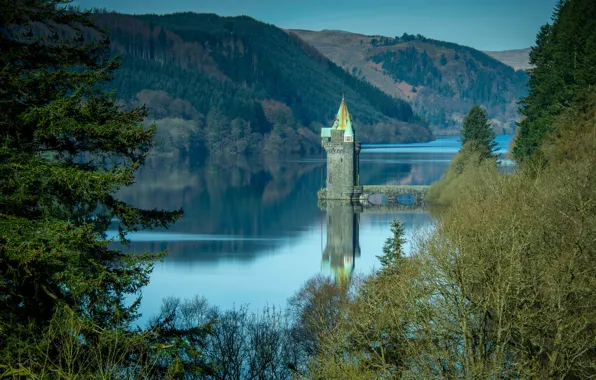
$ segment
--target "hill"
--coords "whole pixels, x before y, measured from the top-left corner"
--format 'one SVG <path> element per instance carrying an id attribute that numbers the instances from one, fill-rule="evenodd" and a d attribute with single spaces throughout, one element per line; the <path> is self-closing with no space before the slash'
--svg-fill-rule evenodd
<path id="1" fill-rule="evenodd" d="M 529 70 L 532 66 L 529 62 L 530 57 L 529 56 L 531 48 L 526 48 L 524 49 L 519 49 L 499 51 L 482 51 L 486 54 L 512 67 L 516 70 Z"/>
<path id="2" fill-rule="evenodd" d="M 297 37 L 269 24 L 262 23 L 248 17 L 222 17 L 212 14 L 180 13 L 168 15 L 127 15 L 115 13 L 98 13 L 93 16 L 98 25 L 110 31 L 111 49 L 123 55 L 123 64 L 111 85 L 124 102 L 130 104 L 147 104 L 151 118 L 158 120 L 158 135 L 170 151 L 168 144 L 175 144 L 185 152 L 224 153 L 315 153 L 320 151 L 319 129 L 333 120 L 343 90 L 354 118 L 360 139 L 365 142 L 403 142 L 428 141 L 433 137 L 428 128 L 412 110 L 407 102 L 389 96 L 368 83 L 351 75 Z"/>
<path id="3" fill-rule="evenodd" d="M 325 30 L 318 32 L 303 30 L 289 30 L 289 34 L 295 34 L 314 46 L 323 54 L 361 79 L 365 79 L 389 95 L 408 101 L 415 110 L 428 119 L 436 134 L 457 132 L 466 113 L 473 104 L 477 103 L 486 107 L 498 133 L 510 133 L 515 127 L 514 120 L 518 117 L 516 101 L 526 93 L 527 74 L 523 71 L 518 71 L 478 50 L 453 43 L 429 39 L 419 35 L 415 36 L 406 34 L 400 37 L 369 36 L 358 34 Z"/>

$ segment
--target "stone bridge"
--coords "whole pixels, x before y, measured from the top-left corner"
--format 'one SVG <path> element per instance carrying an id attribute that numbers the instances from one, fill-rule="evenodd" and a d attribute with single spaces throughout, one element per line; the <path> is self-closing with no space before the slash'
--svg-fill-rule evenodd
<path id="1" fill-rule="evenodd" d="M 354 212 L 364 214 L 398 214 L 402 213 L 407 214 L 427 213 L 427 208 L 423 205 L 411 204 L 413 205 L 391 204 L 392 205 L 386 204 L 385 205 L 373 204 L 367 201 L 364 205 L 357 200 L 355 204 L 351 201 L 345 201 L 347 205 L 353 206 Z M 335 203 L 340 201 L 333 200 L 329 201 L 323 199 L 318 201 L 318 207 L 322 210 L 327 210 L 329 202 Z"/>
<path id="2" fill-rule="evenodd" d="M 379 206 L 385 205 L 390 206 L 398 205 L 405 206 L 414 206 L 413 208 L 425 207 L 425 199 L 429 186 L 392 185 L 365 185 L 359 198 L 360 203 L 364 206 L 370 205 Z M 386 202 L 371 202 L 371 196 L 378 195 L 386 198 Z M 397 198 L 402 195 L 410 196 L 411 201 L 401 201 Z"/>
<path id="3" fill-rule="evenodd" d="M 430 186 L 387 185 L 366 185 L 360 187 L 358 192 L 360 195 L 356 198 L 352 198 L 351 201 L 359 210 L 358 212 L 371 213 L 396 213 L 403 212 L 407 213 L 426 212 L 426 206 L 425 198 Z M 319 207 L 325 207 L 327 198 L 326 189 L 321 189 L 318 194 L 319 200 Z M 404 201 L 397 198 L 401 195 L 406 195 L 410 197 Z"/>

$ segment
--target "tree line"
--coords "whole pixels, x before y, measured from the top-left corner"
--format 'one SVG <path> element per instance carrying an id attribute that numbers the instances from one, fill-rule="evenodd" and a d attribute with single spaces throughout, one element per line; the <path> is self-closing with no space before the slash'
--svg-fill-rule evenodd
<path id="1" fill-rule="evenodd" d="M 540 148 L 542 143 L 550 136 L 559 134 L 565 129 L 557 119 L 565 118 L 564 114 L 574 109 L 584 113 L 588 110 L 582 105 L 586 103 L 596 82 L 596 73 L 593 68 L 596 57 L 596 22 L 594 18 L 594 7 L 585 1 L 559 1 L 554 12 L 552 24 L 543 24 L 536 38 L 536 45 L 532 47 L 530 54 L 530 63 L 535 67 L 530 69 L 529 94 L 521 100 L 520 112 L 524 116 L 519 126 L 513 153 L 517 159 L 523 161 L 533 156 Z"/>
<path id="2" fill-rule="evenodd" d="M 513 122 L 517 115 L 514 102 L 526 94 L 527 72 L 520 70 L 516 71 L 512 68 L 477 50 L 452 43 L 434 40 L 419 36 L 406 35 L 393 39 L 371 40 L 372 46 L 398 46 L 398 49 L 374 49 L 369 60 L 380 65 L 386 73 L 399 82 L 403 81 L 413 86 L 412 92 L 416 94 L 414 101 L 417 109 L 431 124 L 445 129 L 461 122 L 454 120 L 454 113 L 464 115 L 468 108 L 475 103 L 484 104 L 490 117 L 500 120 L 502 125 L 511 132 L 515 129 L 513 125 L 508 126 L 506 121 Z"/>
<path id="3" fill-rule="evenodd" d="M 320 151 L 320 145 L 313 136 L 320 134 L 320 127 L 329 124 L 339 103 L 343 88 L 355 118 L 361 140 L 370 142 L 426 141 L 432 137 L 423 120 L 416 116 L 406 102 L 391 97 L 369 84 L 354 77 L 332 63 L 295 36 L 270 25 L 258 22 L 248 17 L 227 18 L 208 14 L 182 13 L 161 16 L 153 15 L 134 16 L 99 12 L 92 16 L 99 25 L 109 30 L 112 50 L 123 55 L 122 65 L 109 86 L 126 102 L 130 102 L 142 91 L 165 91 L 170 97 L 188 101 L 202 116 L 203 123 L 198 123 L 197 141 L 202 142 L 196 149 L 218 154 L 223 153 L 247 154 L 277 151 L 281 153 L 311 153 Z M 273 102 L 283 104 L 284 111 L 292 122 L 286 125 L 277 125 L 264 109 Z M 209 118 L 210 113 L 221 117 Z"/>

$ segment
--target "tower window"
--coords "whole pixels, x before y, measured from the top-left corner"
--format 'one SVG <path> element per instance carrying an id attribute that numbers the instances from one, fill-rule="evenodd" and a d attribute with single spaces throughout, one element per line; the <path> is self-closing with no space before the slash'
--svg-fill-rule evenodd
<path id="1" fill-rule="evenodd" d="M 353 142 L 353 136 L 344 136 L 344 142 Z"/>

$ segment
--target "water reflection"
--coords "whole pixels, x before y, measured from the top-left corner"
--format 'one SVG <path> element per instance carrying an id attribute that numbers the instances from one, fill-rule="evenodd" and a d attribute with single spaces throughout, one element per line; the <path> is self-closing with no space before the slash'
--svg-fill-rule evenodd
<path id="1" fill-rule="evenodd" d="M 184 209 L 184 218 L 167 230 L 138 233 L 131 236 L 133 250 L 138 252 L 168 249 L 168 263 L 187 266 L 202 265 L 215 265 L 223 261 L 252 261 L 269 249 L 287 243 L 288 239 L 299 235 L 318 213 L 316 193 L 320 187 L 324 166 L 323 161 L 297 162 L 262 161 L 249 161 L 243 158 L 231 161 L 223 159 L 210 161 L 201 165 L 173 163 L 165 159 L 152 162 L 138 173 L 136 185 L 123 190 L 118 196 L 136 206 L 146 208 Z"/>
<path id="2" fill-rule="evenodd" d="M 354 269 L 355 263 L 355 258 L 360 256 L 360 232 L 359 230 L 361 206 L 354 205 L 348 201 L 338 201 L 327 201 L 323 207 L 326 213 L 326 245 L 322 255 L 322 262 L 321 266 L 324 271 L 329 272 L 337 279 L 350 279 Z"/>
<path id="3" fill-rule="evenodd" d="M 383 243 L 390 233 L 390 224 L 394 217 L 405 223 L 408 250 L 412 236 L 430 226 L 431 218 L 427 213 L 417 211 L 372 213 L 363 213 L 353 206 L 329 205 L 326 211 L 318 208 L 317 191 L 324 185 L 325 159 L 263 160 L 250 160 L 243 158 L 213 160 L 203 163 L 183 162 L 161 157 L 156 157 L 137 173 L 137 184 L 118 193 L 121 199 L 143 208 L 184 209 L 184 218 L 169 229 L 131 234 L 131 249 L 136 252 L 169 250 L 168 256 L 155 266 L 149 285 L 143 289 L 143 300 L 140 311 L 144 314 L 141 323 L 157 311 L 164 297 L 175 296 L 183 298 L 204 295 L 211 304 L 226 308 L 248 303 L 254 311 L 266 305 L 281 305 L 310 278 L 323 270 L 334 275 L 348 275 L 356 271 L 366 273 L 379 265 L 377 256 L 381 254 Z M 427 185 L 439 179 L 456 151 L 457 136 L 433 143 L 441 147 L 415 148 L 386 147 L 379 149 L 364 149 L 361 158 L 361 183 L 369 184 Z"/>
<path id="4" fill-rule="evenodd" d="M 319 201 L 319 207 L 325 212 L 326 230 L 326 242 L 322 251 L 321 270 L 338 280 L 349 281 L 359 264 L 361 272 L 367 272 L 376 266 L 377 256 L 382 255 L 382 245 L 390 235 L 390 225 L 394 218 L 404 223 L 407 242 L 404 248 L 406 252 L 410 251 L 411 244 L 417 234 L 431 227 L 431 218 L 424 207 L 419 206 L 411 207 L 405 207 L 399 204 L 362 207 L 361 204 L 348 201 L 332 200 Z M 364 239 L 367 257 L 361 257 L 361 238 Z M 361 232 L 361 224 L 366 228 Z"/>

